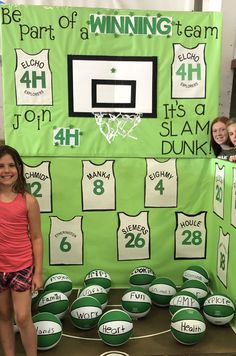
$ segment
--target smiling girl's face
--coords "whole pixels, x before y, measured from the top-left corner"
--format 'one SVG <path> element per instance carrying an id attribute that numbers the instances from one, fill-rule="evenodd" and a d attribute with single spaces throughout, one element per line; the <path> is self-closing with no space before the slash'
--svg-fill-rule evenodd
<path id="1" fill-rule="evenodd" d="M 235 147 L 236 147 L 236 122 L 231 124 L 230 124 L 227 129 L 228 129 L 229 138 L 231 142 L 232 142 Z"/>
<path id="2" fill-rule="evenodd" d="M 212 135 L 214 140 L 217 144 L 221 145 L 227 142 L 228 136 L 227 127 L 226 129 L 226 124 L 220 121 L 219 121 L 215 123 L 214 123 L 212 127 Z"/>
<path id="3" fill-rule="evenodd" d="M 13 186 L 16 182 L 18 178 L 18 171 L 15 163 L 14 160 L 11 155 L 7 154 L 4 154 L 0 159 L 0 185 L 9 186 Z"/>

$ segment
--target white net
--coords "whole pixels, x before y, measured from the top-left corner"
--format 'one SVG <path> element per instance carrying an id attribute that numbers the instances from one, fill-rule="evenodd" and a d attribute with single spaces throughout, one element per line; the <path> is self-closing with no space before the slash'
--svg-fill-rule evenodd
<path id="1" fill-rule="evenodd" d="M 128 137 L 134 139 L 138 138 L 131 134 L 134 128 L 140 123 L 141 119 L 141 113 L 133 114 L 124 114 L 120 113 L 116 115 L 112 113 L 106 114 L 108 113 L 93 113 L 97 124 L 99 127 L 100 131 L 105 137 L 110 145 L 117 136 Z"/>

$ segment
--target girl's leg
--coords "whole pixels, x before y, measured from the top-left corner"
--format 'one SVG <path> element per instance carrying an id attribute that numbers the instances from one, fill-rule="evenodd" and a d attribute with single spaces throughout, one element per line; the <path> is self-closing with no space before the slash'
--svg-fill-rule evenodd
<path id="1" fill-rule="evenodd" d="M 15 320 L 20 332 L 21 336 L 22 343 L 24 347 L 27 356 L 37 356 L 37 336 L 35 327 L 32 320 L 31 307 L 32 296 L 31 295 L 31 291 L 29 290 L 22 292 L 18 292 L 11 289 L 14 312 L 15 316 Z"/>
<path id="2" fill-rule="evenodd" d="M 8 356 L 14 356 L 15 354 L 15 337 L 13 327 L 12 312 L 11 297 L 11 293 L 9 289 L 5 290 L 0 293 L 0 341 L 5 355 Z"/>

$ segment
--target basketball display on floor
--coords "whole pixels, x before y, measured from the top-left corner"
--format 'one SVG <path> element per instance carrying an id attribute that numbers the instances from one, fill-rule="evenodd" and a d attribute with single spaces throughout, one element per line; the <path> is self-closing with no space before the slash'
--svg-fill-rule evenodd
<path id="1" fill-rule="evenodd" d="M 61 338 L 62 334 L 62 325 L 60 319 L 53 314 L 48 312 L 44 312 L 34 315 L 32 319 L 36 329 L 37 335 L 37 346 L 38 350 L 48 350 L 56 346 L 59 342 Z"/>
<path id="2" fill-rule="evenodd" d="M 133 322 L 131 318 L 128 313 L 122 310 L 118 309 L 113 309 L 104 313 L 99 320 L 98 325 L 98 334 L 101 340 L 106 344 L 110 346 L 119 346 L 124 344 L 128 341 L 132 334 L 133 330 Z"/>
<path id="3" fill-rule="evenodd" d="M 159 277 L 155 279 L 154 279 L 151 284 L 149 288 L 149 291 L 151 299 L 154 305 L 161 306 L 163 307 L 168 306 L 171 299 L 176 293 L 177 292 L 175 283 L 170 279 L 165 277 Z"/>
<path id="4" fill-rule="evenodd" d="M 70 308 L 70 317 L 73 325 L 76 327 L 80 329 L 87 330 L 91 329 L 97 325 L 98 321 L 102 314 L 102 310 L 100 302 L 95 298 L 91 296 L 85 296 L 77 298 L 71 305 Z"/>
<path id="5" fill-rule="evenodd" d="M 16 323 L 14 319 L 13 323 L 13 327 L 14 333 L 15 333 L 19 332 L 19 328 Z"/>
<path id="6" fill-rule="evenodd" d="M 54 274 L 48 277 L 44 284 L 44 291 L 53 290 L 57 290 L 63 293 L 68 297 L 69 297 L 72 291 L 72 282 L 70 278 L 66 275 L 65 274 L 57 273 L 58 274 Z"/>
<path id="7" fill-rule="evenodd" d="M 129 282 L 132 287 L 137 287 L 135 286 L 146 288 L 144 289 L 148 289 L 152 281 L 156 278 L 156 274 L 155 273 L 151 268 L 144 266 L 138 266 L 140 267 L 136 267 L 131 273 L 129 278 Z"/>
<path id="8" fill-rule="evenodd" d="M 206 331 L 206 326 L 203 317 L 199 311 L 191 308 L 179 309 L 172 317 L 171 320 L 171 333 L 176 340 L 180 343 L 186 345 L 192 345 L 196 344 L 202 340 L 205 335 Z"/>
<path id="9" fill-rule="evenodd" d="M 108 295 L 106 291 L 103 287 L 99 285 L 92 284 L 87 286 L 86 286 L 80 290 L 78 297 L 88 296 L 92 296 L 98 300 L 101 304 L 102 309 L 105 309 L 106 305 L 107 307 L 108 299 Z"/>
<path id="10" fill-rule="evenodd" d="M 94 269 L 87 273 L 87 274 L 84 279 L 84 285 L 86 286 L 92 284 L 101 285 L 108 293 L 111 287 L 111 278 L 109 274 L 105 271 L 101 269 Z"/>
<path id="11" fill-rule="evenodd" d="M 171 298 L 169 305 L 169 310 L 171 315 L 172 315 L 179 310 L 185 308 L 192 308 L 198 310 L 200 310 L 200 305 L 197 297 L 193 293 L 186 291 L 180 291 L 176 293 L 176 295 Z"/>
<path id="12" fill-rule="evenodd" d="M 63 293 L 59 291 L 53 291 L 49 290 L 51 291 L 46 291 L 40 295 L 37 306 L 38 312 L 49 312 L 55 315 L 60 319 L 64 317 L 67 312 L 69 308 L 69 301 L 67 296 Z"/>
<path id="13" fill-rule="evenodd" d="M 191 280 L 186 280 L 183 284 L 181 288 L 182 291 L 187 291 L 192 293 L 197 296 L 197 297 L 199 301 L 201 307 L 209 294 L 209 289 L 207 285 L 205 283 L 198 280 L 193 280 L 193 279 Z"/>
<path id="14" fill-rule="evenodd" d="M 145 288 L 139 287 L 131 287 L 124 292 L 121 302 L 123 310 L 127 312 L 131 317 L 132 319 L 136 319 L 141 318 L 145 316 L 150 312 L 152 303 L 151 299 L 148 292 Z"/>
<path id="15" fill-rule="evenodd" d="M 213 294 L 206 299 L 203 306 L 203 313 L 206 319 L 210 322 L 215 325 L 224 325 L 230 322 L 233 318 L 235 314 L 235 306 L 231 299 L 228 297 L 224 295 L 218 294 Z"/>
<path id="16" fill-rule="evenodd" d="M 33 292 L 31 297 L 32 299 L 32 306 L 35 306 L 37 304 L 39 296 L 39 292 L 38 291 L 34 291 L 36 292 Z"/>
<path id="17" fill-rule="evenodd" d="M 183 276 L 183 282 L 187 281 L 185 280 L 190 280 L 195 279 L 193 280 L 198 280 L 207 284 L 209 283 L 209 275 L 207 271 L 204 267 L 196 265 L 191 265 L 193 266 L 190 266 L 184 271 Z"/>

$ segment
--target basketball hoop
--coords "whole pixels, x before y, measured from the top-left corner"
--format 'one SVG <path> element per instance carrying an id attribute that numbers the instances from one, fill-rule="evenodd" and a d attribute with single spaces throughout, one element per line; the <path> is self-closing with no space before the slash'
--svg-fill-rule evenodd
<path id="1" fill-rule="evenodd" d="M 134 128 L 140 123 L 142 114 L 139 113 L 135 114 L 126 114 L 118 113 L 117 115 L 113 113 L 102 113 L 96 112 L 98 113 L 93 113 L 97 124 L 99 127 L 100 132 L 104 135 L 110 145 L 117 136 L 128 137 L 134 139 L 138 138 L 132 135 L 131 134 Z"/>

